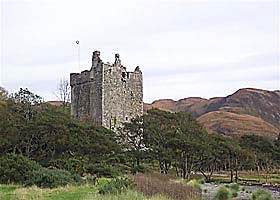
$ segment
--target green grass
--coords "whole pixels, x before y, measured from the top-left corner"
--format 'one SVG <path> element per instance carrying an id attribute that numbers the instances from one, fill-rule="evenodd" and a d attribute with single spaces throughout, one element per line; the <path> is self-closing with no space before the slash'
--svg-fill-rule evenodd
<path id="1" fill-rule="evenodd" d="M 0 199 L 3 200 L 1 199 L 6 200 L 10 200 L 14 199 L 12 197 L 12 192 L 21 186 L 13 185 L 4 185 L 0 184 Z"/>
<path id="2" fill-rule="evenodd" d="M 83 186 L 71 186 L 63 187 L 52 189 L 42 189 L 35 186 L 29 187 L 22 187 L 14 185 L 0 185 L 0 199 L 3 200 L 33 200 L 31 199 L 38 200 L 69 200 L 83 199 L 87 196 L 91 194 L 97 193 L 97 189 L 94 187 L 85 185 Z"/>
<path id="3" fill-rule="evenodd" d="M 146 197 L 140 193 L 132 190 L 127 190 L 129 191 L 119 194 L 114 194 L 116 195 L 111 194 L 103 195 L 98 194 L 98 191 L 96 187 L 88 185 L 80 186 L 72 186 L 62 187 L 51 189 L 42 189 L 35 186 L 29 187 L 24 187 L 17 185 L 0 185 L 0 199 L 3 200 L 171 200 L 161 196 L 155 196 L 150 198 Z"/>

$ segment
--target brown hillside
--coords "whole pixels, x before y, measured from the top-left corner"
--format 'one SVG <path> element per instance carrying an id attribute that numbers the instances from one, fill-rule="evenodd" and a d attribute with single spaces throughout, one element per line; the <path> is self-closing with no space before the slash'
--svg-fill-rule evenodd
<path id="1" fill-rule="evenodd" d="M 157 109 L 168 111 L 173 112 L 174 106 L 176 101 L 175 101 L 171 99 L 159 99 L 161 100 L 157 100 L 152 103 L 153 104 L 148 104 L 144 103 L 144 111 L 146 111 L 153 108 L 159 108 Z"/>
<path id="2" fill-rule="evenodd" d="M 226 98 L 226 100 L 223 105 L 219 110 L 236 113 L 243 114 L 247 114 L 262 118 L 266 122 L 270 123 L 280 129 L 280 94 L 276 92 L 257 89 L 247 88 L 245 89 L 241 89 Z"/>
<path id="3" fill-rule="evenodd" d="M 236 134 L 240 131 L 239 135 L 253 133 L 266 135 L 272 137 L 277 131 L 280 132 L 280 90 L 272 91 L 250 88 L 245 88 L 237 91 L 231 95 L 224 97 L 218 97 L 207 99 L 196 97 L 187 98 L 176 101 L 171 99 L 157 100 L 150 104 L 144 104 L 144 111 L 152 108 L 156 108 L 173 112 L 184 111 L 191 112 L 194 117 L 199 117 L 199 118 L 205 127 L 221 133 L 233 135 L 232 133 Z M 222 117 L 226 117 L 227 122 L 225 125 Z M 214 124 L 213 119 L 214 115 L 217 119 Z M 231 120 L 228 118 L 230 114 L 233 119 Z M 246 124 L 246 129 L 241 124 Z M 205 119 L 209 117 L 209 121 Z M 271 131 L 268 131 L 270 126 Z"/>
<path id="4" fill-rule="evenodd" d="M 56 106 L 60 106 L 64 103 L 61 101 L 48 101 L 47 103 L 51 104 L 50 105 Z"/>
<path id="5" fill-rule="evenodd" d="M 262 136 L 266 136 L 271 138 L 276 139 L 278 135 L 279 129 L 261 119 L 261 118 L 250 115 L 244 114 L 237 114 L 228 112 L 220 111 L 214 111 L 203 115 L 197 119 L 205 128 L 211 131 L 226 135 L 235 137 L 244 135 L 253 134 Z"/>

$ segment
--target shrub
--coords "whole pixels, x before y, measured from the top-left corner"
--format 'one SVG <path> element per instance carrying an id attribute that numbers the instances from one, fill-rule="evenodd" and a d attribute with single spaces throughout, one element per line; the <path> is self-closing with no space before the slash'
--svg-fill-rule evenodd
<path id="1" fill-rule="evenodd" d="M 116 194 L 121 193 L 125 191 L 130 187 L 131 183 L 129 179 L 127 178 L 115 178 L 113 179 L 108 181 L 103 184 L 98 185 L 98 189 L 100 194 L 108 194 L 108 193 L 112 194 Z"/>
<path id="2" fill-rule="evenodd" d="M 116 177 L 120 175 L 119 171 L 115 168 L 111 166 L 106 164 L 99 163 L 97 164 L 92 164 L 87 167 L 87 169 L 88 173 L 96 175 L 98 177 L 107 177 L 112 178 Z"/>
<path id="3" fill-rule="evenodd" d="M 186 184 L 188 185 L 195 189 L 199 191 L 202 191 L 201 187 L 199 183 L 196 179 L 194 179 L 190 181 Z"/>
<path id="4" fill-rule="evenodd" d="M 12 183 L 10 182 L 17 183 L 22 183 L 27 180 L 30 177 L 28 176 L 31 171 L 38 170 L 42 168 L 38 163 L 27 158 L 22 155 L 19 155 L 11 153 L 12 154 L 7 154 L 1 157 L 0 158 L 0 182 L 3 183 Z"/>
<path id="5" fill-rule="evenodd" d="M 238 192 L 240 187 L 239 186 L 237 183 L 232 183 L 234 184 L 230 184 L 229 188 L 233 191 Z"/>
<path id="6" fill-rule="evenodd" d="M 97 177 L 93 176 L 88 176 L 90 177 L 87 177 L 85 181 L 86 181 L 87 184 L 91 184 L 96 185 L 97 181 Z"/>
<path id="7" fill-rule="evenodd" d="M 30 172 L 29 175 L 29 179 L 23 183 L 27 186 L 35 185 L 39 187 L 50 188 L 54 188 L 60 186 L 65 186 L 69 184 L 80 184 L 83 182 L 81 177 L 78 175 L 74 175 L 69 172 L 65 170 L 57 169 L 52 169 L 42 168 L 38 170 Z"/>
<path id="8" fill-rule="evenodd" d="M 233 197 L 237 197 L 238 196 L 238 192 L 240 188 L 240 186 L 236 183 L 232 183 L 234 184 L 230 184 L 229 186 L 232 198 Z"/>
<path id="9" fill-rule="evenodd" d="M 202 178 L 202 179 L 197 180 L 199 184 L 205 184 L 206 183 L 205 179 Z"/>
<path id="10" fill-rule="evenodd" d="M 227 200 L 231 199 L 231 193 L 224 187 L 220 187 L 215 195 L 214 199 L 217 200 Z"/>
<path id="11" fill-rule="evenodd" d="M 232 191 L 231 196 L 233 197 L 237 197 L 238 196 L 238 192 L 236 191 Z"/>
<path id="12" fill-rule="evenodd" d="M 73 174 L 76 174 L 83 175 L 86 170 L 86 164 L 84 160 L 83 160 L 72 158 L 68 159 L 60 159 L 52 160 L 49 164 L 49 166 L 51 166 L 55 168 L 62 169 L 66 170 Z"/>
<path id="13" fill-rule="evenodd" d="M 273 198 L 269 192 L 264 190 L 258 189 L 260 190 L 255 190 L 257 191 L 253 192 L 252 196 L 252 200 L 273 200 Z"/>

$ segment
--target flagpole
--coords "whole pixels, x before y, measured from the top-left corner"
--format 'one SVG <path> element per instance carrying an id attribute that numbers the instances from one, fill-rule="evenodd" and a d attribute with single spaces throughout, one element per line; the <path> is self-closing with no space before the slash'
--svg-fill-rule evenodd
<path id="1" fill-rule="evenodd" d="M 76 43 L 78 47 L 77 46 L 78 56 L 78 61 L 79 73 L 80 71 L 80 47 L 79 43 L 80 43 L 78 39 L 76 42 Z"/>

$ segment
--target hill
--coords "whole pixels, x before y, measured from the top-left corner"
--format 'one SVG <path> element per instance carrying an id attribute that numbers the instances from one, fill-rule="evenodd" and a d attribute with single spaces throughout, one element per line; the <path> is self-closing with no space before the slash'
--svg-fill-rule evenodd
<path id="1" fill-rule="evenodd" d="M 245 89 L 240 89 L 234 93 L 225 97 L 217 97 L 208 99 L 197 97 L 184 98 L 177 101 L 170 99 L 165 99 L 157 100 L 150 104 L 144 104 L 144 112 L 152 108 L 156 108 L 168 111 L 175 112 L 182 111 L 191 112 L 205 128 L 225 135 L 236 136 L 247 134 L 253 134 L 267 136 L 271 138 L 276 138 L 280 131 L 280 90 L 272 91 L 250 88 L 243 88 Z"/>

